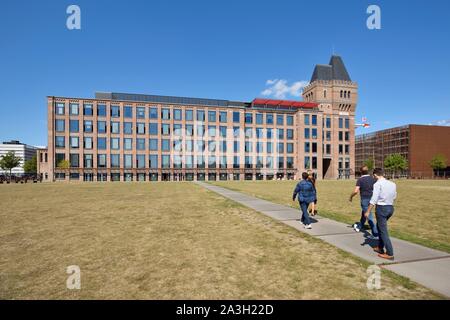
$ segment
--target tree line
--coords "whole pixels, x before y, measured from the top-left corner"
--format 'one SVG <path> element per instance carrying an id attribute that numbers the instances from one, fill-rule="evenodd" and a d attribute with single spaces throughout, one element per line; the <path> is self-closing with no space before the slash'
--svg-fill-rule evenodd
<path id="1" fill-rule="evenodd" d="M 23 159 L 21 157 L 17 157 L 13 151 L 10 151 L 4 155 L 0 158 L 0 168 L 5 171 L 9 171 L 9 176 L 11 177 L 13 168 L 20 167 L 20 163 Z M 37 157 L 35 154 L 31 159 L 24 162 L 23 168 L 26 174 L 27 173 L 37 173 Z"/>
<path id="2" fill-rule="evenodd" d="M 408 169 L 408 163 L 407 159 L 400 154 L 392 154 L 387 156 L 384 160 L 384 168 L 391 171 L 393 177 L 398 173 L 404 171 Z M 433 170 L 433 175 L 436 175 L 436 172 L 439 176 L 440 171 L 446 169 L 448 165 L 447 163 L 447 159 L 444 155 L 440 154 L 436 154 L 431 160 L 428 164 Z M 363 164 L 369 168 L 369 170 L 373 170 L 375 166 L 375 161 L 373 157 L 367 159 Z"/>

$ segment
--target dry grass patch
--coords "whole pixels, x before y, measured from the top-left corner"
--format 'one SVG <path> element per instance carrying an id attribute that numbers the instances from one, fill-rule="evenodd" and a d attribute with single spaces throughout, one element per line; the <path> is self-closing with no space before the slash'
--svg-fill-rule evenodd
<path id="1" fill-rule="evenodd" d="M 398 197 L 393 218 L 389 222 L 392 235 L 402 239 L 445 251 L 450 253 L 450 234 L 449 230 L 450 220 L 450 181 L 416 180 L 396 180 L 398 191 Z M 323 216 L 351 224 L 359 220 L 360 212 L 359 198 L 355 197 L 351 204 L 348 200 L 349 196 L 355 185 L 355 181 L 330 181 L 326 180 L 317 182 L 319 212 Z M 296 181 L 250 181 L 232 182 L 219 182 L 215 184 L 288 206 L 298 207 L 297 203 L 292 202 L 292 192 L 295 187 Z"/>
<path id="2" fill-rule="evenodd" d="M 250 209 L 245 208 L 191 183 L 109 183 L 104 184 L 68 184 L 6 185 L 0 186 L 0 201 L 2 208 L 0 215 L 0 298 L 5 299 L 272 299 L 423 299 L 440 297 L 426 289 L 383 270 L 382 289 L 377 291 L 366 290 L 367 264 L 331 246 L 279 223 Z M 81 291 L 66 290 L 66 268 L 69 264 L 81 267 Z"/>

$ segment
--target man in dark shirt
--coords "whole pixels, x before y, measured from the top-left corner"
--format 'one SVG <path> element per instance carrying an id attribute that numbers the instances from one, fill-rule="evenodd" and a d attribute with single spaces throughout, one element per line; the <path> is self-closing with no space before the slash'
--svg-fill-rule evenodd
<path id="1" fill-rule="evenodd" d="M 356 232 L 358 232 L 363 229 L 367 219 L 372 232 L 372 236 L 375 238 L 378 237 L 378 231 L 372 213 L 366 219 L 365 212 L 367 211 L 373 192 L 373 186 L 376 181 L 372 176 L 368 174 L 368 166 L 364 166 L 360 169 L 362 175 L 357 181 L 355 189 L 351 195 L 349 201 L 351 202 L 355 195 L 360 194 L 361 208 L 362 209 L 360 222 L 352 225 Z"/>

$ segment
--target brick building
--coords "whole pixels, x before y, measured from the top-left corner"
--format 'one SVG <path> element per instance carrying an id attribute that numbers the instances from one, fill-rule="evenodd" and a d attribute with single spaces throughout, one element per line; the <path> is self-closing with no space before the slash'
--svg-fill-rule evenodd
<path id="1" fill-rule="evenodd" d="M 96 93 L 95 98 L 48 97 L 48 150 L 39 150 L 48 161 L 43 167 L 51 180 L 94 181 L 227 180 L 293 179 L 306 170 L 312 170 L 319 179 L 352 178 L 354 173 L 354 116 L 357 99 L 357 84 L 352 82 L 340 56 L 332 56 L 329 65 L 316 65 L 310 83 L 304 90 L 303 101 L 256 99 L 250 102 L 119 93 Z"/>
<path id="2" fill-rule="evenodd" d="M 373 158 L 375 162 L 375 167 L 384 168 L 384 161 L 387 156 L 394 154 L 401 154 L 404 158 L 408 160 L 408 169 L 403 174 L 413 178 L 430 178 L 434 175 L 429 163 L 436 154 L 441 154 L 450 160 L 450 127 L 442 126 L 418 125 L 411 124 L 404 126 L 398 127 L 356 136 L 356 145 L 355 143 L 356 155 L 356 168 L 362 166 L 367 159 Z M 450 167 L 446 171 L 450 173 Z"/>

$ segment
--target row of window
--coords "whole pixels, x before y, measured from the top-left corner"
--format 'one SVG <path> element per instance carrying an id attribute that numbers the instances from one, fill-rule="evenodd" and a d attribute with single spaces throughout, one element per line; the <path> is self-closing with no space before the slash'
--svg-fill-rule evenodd
<path id="1" fill-rule="evenodd" d="M 218 157 L 214 156 L 205 157 L 205 156 L 183 156 L 157 155 L 136 155 L 133 163 L 133 155 L 129 154 L 123 155 L 121 164 L 119 154 L 109 154 L 110 168 L 123 168 L 130 169 L 134 168 L 141 169 L 149 168 L 153 169 L 164 168 L 193 168 L 238 168 L 263 168 L 274 169 L 275 159 L 277 162 L 277 168 L 281 168 L 294 169 L 294 157 L 266 157 L 258 156 L 254 157 L 244 156 L 244 163 L 242 164 L 239 156 L 234 156 L 232 163 L 227 162 L 227 156 Z M 71 153 L 68 160 L 71 168 L 80 168 L 80 159 L 79 154 L 75 154 Z M 93 154 L 83 154 L 83 168 L 94 168 Z M 97 154 L 97 168 L 107 168 L 107 154 Z M 65 154 L 57 154 L 55 156 L 55 164 L 57 168 L 61 162 L 65 160 Z"/>
<path id="2" fill-rule="evenodd" d="M 190 136 L 194 136 L 194 127 L 198 136 L 203 136 L 207 133 L 209 137 L 214 137 L 218 134 L 225 138 L 231 134 L 235 137 L 240 137 L 241 127 L 234 127 L 229 129 L 225 126 L 212 126 L 196 125 L 185 125 L 184 127 L 180 124 L 161 124 L 159 129 L 159 123 L 149 123 L 148 129 L 149 135 L 169 135 L 172 133 L 177 136 L 185 135 Z M 246 139 L 255 137 L 261 139 L 265 136 L 268 140 L 273 138 L 273 131 L 276 130 L 278 139 L 294 140 L 294 129 L 287 129 L 257 128 L 245 127 L 244 131 Z M 69 133 L 80 133 L 79 120 L 69 120 Z M 65 132 L 65 120 L 61 119 L 55 119 L 55 131 L 59 133 Z M 83 133 L 94 133 L 94 129 L 92 121 L 86 119 L 83 123 Z M 120 122 L 111 122 L 109 128 L 109 132 L 113 134 L 121 134 Z M 97 121 L 97 133 L 104 134 L 108 133 L 107 127 L 105 121 Z M 135 123 L 136 128 L 135 133 L 141 135 L 146 134 L 146 123 Z M 123 122 L 123 134 L 133 134 L 133 123 L 129 122 Z M 313 138 L 317 138 L 317 129 L 313 128 L 311 130 Z M 309 137 L 310 128 L 305 128 L 305 137 Z"/>
<path id="3" fill-rule="evenodd" d="M 229 179 L 239 181 L 242 176 L 238 173 L 232 173 L 228 178 L 228 174 L 222 172 L 218 174 L 214 172 L 209 172 L 208 174 L 199 172 L 198 174 L 190 173 L 181 174 L 183 173 L 161 173 L 161 181 L 194 181 L 194 175 L 198 181 L 205 181 L 207 176 L 208 181 L 215 181 L 218 179 L 224 181 Z M 134 181 L 134 177 L 138 181 L 143 182 L 147 181 L 147 173 L 138 172 L 135 176 L 132 172 L 124 172 L 123 175 L 116 172 L 112 172 L 109 174 L 111 182 L 120 181 L 124 181 L 129 182 Z M 266 180 L 281 179 L 285 177 L 284 173 L 276 172 L 278 173 L 265 173 L 267 174 L 257 173 L 254 175 L 251 173 L 245 173 L 243 176 L 245 180 L 264 180 L 264 177 Z M 90 182 L 94 181 L 94 173 L 85 173 L 82 175 L 76 172 L 72 172 L 68 174 L 70 180 L 80 180 L 80 176 L 85 181 Z M 96 176 L 98 182 L 103 182 L 108 180 L 108 173 L 97 173 Z M 148 181 L 159 181 L 159 173 L 148 173 Z M 58 172 L 54 174 L 56 180 L 65 180 L 67 175 L 63 172 Z M 287 180 L 294 180 L 294 173 L 287 173 Z"/>
<path id="4" fill-rule="evenodd" d="M 148 150 L 153 151 L 182 151 L 193 152 L 195 146 L 195 151 L 200 152 L 206 151 L 206 145 L 209 152 L 214 152 L 219 148 L 220 152 L 227 152 L 227 141 L 221 141 L 217 142 L 213 140 L 208 141 L 200 140 L 186 140 L 183 145 L 183 140 L 176 140 L 172 141 L 169 139 L 148 139 Z M 264 143 L 258 142 L 245 141 L 244 148 L 245 152 L 249 152 L 264 153 L 264 145 L 266 153 L 273 153 L 275 143 L 269 142 Z M 136 139 L 136 145 L 134 149 L 132 138 L 123 138 L 123 150 L 138 150 L 143 151 L 147 150 L 146 143 L 146 139 Z M 286 153 L 294 153 L 294 144 L 280 142 L 276 144 L 278 153 L 284 153 L 286 148 Z M 97 137 L 97 150 L 107 150 L 107 138 L 103 137 Z M 93 137 L 84 137 L 83 142 L 83 149 L 90 150 L 94 149 L 93 141 Z M 121 150 L 120 138 L 110 138 L 110 150 Z M 69 147 L 73 149 L 80 148 L 80 137 L 69 137 Z M 57 136 L 55 139 L 55 148 L 65 148 L 65 137 Z M 240 152 L 240 141 L 233 141 L 233 152 L 237 153 Z M 314 142 L 313 145 L 318 146 Z"/>
<path id="5" fill-rule="evenodd" d="M 248 124 L 261 124 L 273 125 L 276 118 L 276 125 L 285 125 L 292 126 L 295 118 L 291 115 L 263 113 L 245 113 L 244 118 L 244 122 Z M 162 108 L 160 114 L 157 107 L 150 107 L 149 110 L 148 118 L 153 119 L 158 119 L 159 114 L 162 120 L 169 120 L 172 118 L 176 121 L 183 121 L 183 109 L 176 109 Z M 228 113 L 225 111 L 212 111 L 196 110 L 196 120 L 204 123 L 207 114 L 208 122 L 216 122 L 218 117 L 219 122 L 224 123 L 228 123 Z M 304 125 L 317 126 L 317 115 L 304 114 Z M 110 109 L 110 116 L 113 118 L 119 118 L 121 114 L 120 106 L 116 106 L 112 105 Z M 146 107 L 136 107 L 136 119 L 146 119 Z M 93 116 L 93 104 L 85 104 L 83 107 L 83 115 L 88 116 Z M 55 108 L 56 115 L 65 115 L 65 103 L 56 103 Z M 69 106 L 69 115 L 79 115 L 80 113 L 78 104 L 71 103 Z M 97 107 L 97 116 L 105 118 L 107 114 L 106 110 L 107 106 L 99 104 Z M 133 107 L 129 106 L 123 106 L 124 113 L 123 118 L 133 118 Z M 194 121 L 194 110 L 184 110 L 184 117 L 186 121 Z M 349 129 L 349 118 L 339 118 L 339 128 L 344 128 Z M 241 112 L 237 111 L 233 111 L 233 123 L 240 123 Z M 326 128 L 331 128 L 331 118 L 327 116 L 324 120 L 324 124 Z M 219 115 L 217 118 L 217 112 Z"/>
<path id="6" fill-rule="evenodd" d="M 148 110 L 148 119 L 156 119 L 169 120 L 173 118 L 176 121 L 183 121 L 183 109 L 178 109 L 162 108 L 159 113 L 157 107 L 151 107 L 149 108 L 142 106 L 135 107 L 136 119 L 146 119 Z M 245 113 L 245 123 L 253 123 L 253 116 L 255 116 L 255 124 L 262 124 L 265 122 L 268 125 L 273 125 L 276 118 L 276 125 L 283 125 L 286 121 L 286 125 L 291 126 L 294 124 L 294 117 L 291 115 L 277 114 L 268 114 L 258 113 L 254 115 L 251 113 Z M 196 120 L 204 122 L 207 116 L 209 122 L 215 122 L 218 120 L 222 123 L 228 123 L 228 111 L 214 111 L 196 110 Z M 111 105 L 109 115 L 113 118 L 117 118 L 121 117 L 121 107 L 117 105 Z M 69 115 L 80 116 L 80 108 L 78 103 L 69 103 Z M 83 116 L 94 116 L 94 108 L 93 104 L 83 104 Z M 107 117 L 107 106 L 103 104 L 97 104 L 97 117 Z M 123 106 L 123 118 L 133 118 L 134 107 L 130 106 Z M 55 103 L 55 115 L 65 115 L 65 103 Z M 184 111 L 184 119 L 187 121 L 194 121 L 194 110 L 188 109 Z M 232 117 L 233 123 L 240 123 L 242 114 L 238 111 L 234 111 Z M 317 116 L 315 116 L 317 123 Z"/>

